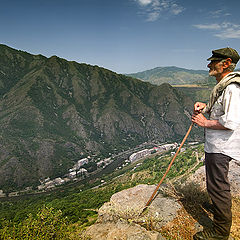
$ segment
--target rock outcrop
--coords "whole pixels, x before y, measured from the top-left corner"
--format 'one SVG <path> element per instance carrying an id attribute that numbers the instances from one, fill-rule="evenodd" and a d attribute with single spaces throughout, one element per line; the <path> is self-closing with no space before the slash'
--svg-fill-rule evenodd
<path id="1" fill-rule="evenodd" d="M 162 226 L 173 220 L 177 215 L 178 210 L 182 208 L 180 204 L 174 199 L 165 197 L 161 194 L 158 194 L 149 207 L 144 212 L 143 210 L 147 200 L 148 200 L 156 187 L 153 185 L 144 185 L 142 184 L 115 194 L 111 197 L 110 202 L 105 203 L 99 210 L 99 216 L 97 222 L 86 230 L 86 234 L 92 238 L 90 239 L 103 240 L 123 239 L 130 240 L 156 240 L 165 239 L 159 232 Z M 153 229 L 156 231 L 151 231 Z"/>
<path id="2" fill-rule="evenodd" d="M 160 191 L 145 212 L 143 210 L 146 203 L 155 189 L 156 185 L 149 185 L 141 184 L 129 189 L 124 190 L 113 195 L 110 200 L 101 207 L 98 212 L 98 218 L 97 222 L 86 230 L 85 235 L 90 237 L 93 240 L 157 240 L 166 239 L 160 233 L 165 226 L 174 225 L 174 221 L 179 218 L 180 220 L 183 212 L 184 212 L 186 206 L 176 199 L 181 199 L 181 196 L 174 198 L 167 197 L 165 193 L 167 192 L 168 186 L 161 186 Z M 232 196 L 240 196 L 240 165 L 238 161 L 232 160 L 230 164 L 229 177 L 231 185 Z M 189 177 L 185 184 L 190 186 L 195 184 L 200 185 L 200 189 L 204 190 L 206 189 L 205 178 L 205 167 L 203 166 L 198 169 L 194 174 Z M 195 219 L 193 222 L 192 234 L 197 231 L 201 230 L 203 221 L 208 228 L 211 224 L 211 220 L 206 215 Z M 198 203 L 200 209 L 202 204 Z M 186 218 L 188 213 L 185 210 Z M 194 198 L 198 198 L 197 194 Z"/>
<path id="3" fill-rule="evenodd" d="M 236 160 L 232 160 L 229 165 L 229 172 L 228 176 L 231 186 L 231 192 L 233 196 L 235 196 L 240 197 L 240 162 Z M 189 179 L 189 181 L 192 181 L 198 183 L 201 187 L 202 189 L 206 189 L 206 183 L 205 170 L 205 166 L 203 166 L 197 170 Z"/>

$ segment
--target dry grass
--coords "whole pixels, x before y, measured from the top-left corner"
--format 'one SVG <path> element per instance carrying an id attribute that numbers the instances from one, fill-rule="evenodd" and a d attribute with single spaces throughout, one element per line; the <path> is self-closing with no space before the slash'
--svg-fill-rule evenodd
<path id="1" fill-rule="evenodd" d="M 201 207 L 202 203 L 208 199 L 206 192 L 200 190 L 197 185 L 193 185 L 189 184 L 191 185 L 186 186 L 182 189 L 178 189 L 180 196 L 180 201 L 183 207 L 179 212 L 178 216 L 171 222 L 162 228 L 162 235 L 168 239 L 175 240 L 190 240 L 195 233 L 200 230 L 204 227 L 211 227 L 212 213 L 208 212 Z M 233 197 L 232 202 L 232 206 L 233 222 L 231 230 L 231 236 L 236 240 L 240 240 L 240 198 Z"/>
<path id="2" fill-rule="evenodd" d="M 233 218 L 233 224 L 231 229 L 231 233 L 232 237 L 236 238 L 234 239 L 236 240 L 240 240 L 240 198 L 233 198 L 233 204 L 232 208 Z"/>
<path id="3" fill-rule="evenodd" d="M 180 210 L 178 215 L 173 221 L 169 223 L 164 227 L 162 229 L 162 235 L 166 237 L 167 239 L 178 240 L 183 240 L 192 239 L 192 236 L 195 232 L 195 224 L 198 222 L 190 215 L 189 215 L 187 211 L 184 208 Z"/>
<path id="4" fill-rule="evenodd" d="M 172 85 L 172 87 L 180 87 L 193 88 L 191 87 L 198 88 L 203 88 L 203 86 L 195 84 L 181 84 L 183 85 L 180 84 L 178 85 Z"/>
<path id="5" fill-rule="evenodd" d="M 177 217 L 173 221 L 169 222 L 166 226 L 162 227 L 161 233 L 166 239 L 171 240 L 191 240 L 193 235 L 198 231 L 202 230 L 203 227 L 210 227 L 211 225 L 212 214 L 201 207 L 202 203 L 209 200 L 206 192 L 200 189 L 199 185 L 191 183 L 182 187 L 175 187 L 170 184 L 168 189 L 166 193 L 167 195 L 177 199 L 181 203 L 183 207 L 178 213 Z M 236 240 L 240 240 L 240 198 L 234 197 L 232 203 L 233 222 L 231 230 L 231 236 Z M 72 228 L 71 240 L 79 239 L 84 240 L 89 240 L 84 234 L 84 229 L 76 224 L 75 228 L 76 229 Z M 149 231 L 154 230 L 154 223 L 156 219 L 148 219 L 146 218 L 143 224 L 138 223 Z M 133 212 L 125 212 L 122 217 L 127 218 L 129 217 L 128 214 Z"/>

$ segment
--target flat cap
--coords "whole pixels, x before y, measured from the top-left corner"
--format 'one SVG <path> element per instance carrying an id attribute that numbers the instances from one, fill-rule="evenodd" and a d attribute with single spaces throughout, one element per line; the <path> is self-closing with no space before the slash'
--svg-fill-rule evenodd
<path id="1" fill-rule="evenodd" d="M 206 60 L 209 60 L 207 61 L 216 60 L 221 60 L 229 58 L 231 58 L 233 63 L 237 64 L 238 60 L 239 62 L 240 57 L 237 51 L 234 49 L 227 47 L 228 48 L 223 48 L 215 50 L 212 51 L 212 56 Z"/>

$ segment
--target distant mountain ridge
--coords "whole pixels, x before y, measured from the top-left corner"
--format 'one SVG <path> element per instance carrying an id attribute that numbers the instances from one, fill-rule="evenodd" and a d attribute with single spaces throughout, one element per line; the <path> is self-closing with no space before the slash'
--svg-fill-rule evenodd
<path id="1" fill-rule="evenodd" d="M 38 186 L 40 180 L 48 177 L 52 178 L 64 175 L 79 159 L 89 156 L 93 162 L 95 156 L 107 156 L 109 152 L 120 151 L 146 141 L 175 141 L 181 139 L 187 130 L 190 123 L 190 117 L 193 104 L 192 100 L 166 83 L 160 86 L 155 86 L 127 76 L 115 73 L 106 69 L 90 65 L 67 61 L 56 56 L 48 58 L 41 55 L 34 55 L 13 49 L 5 45 L 0 45 L 0 122 L 2 127 L 0 131 L 0 189 L 8 190 L 21 189 L 28 186 Z M 191 135 L 192 139 L 199 138 L 196 128 Z"/>
<path id="2" fill-rule="evenodd" d="M 172 85 L 196 84 L 205 84 L 209 82 L 208 71 L 202 70 L 190 70 L 173 66 L 169 66 L 171 67 L 156 67 L 156 68 L 136 73 L 128 74 L 126 75 L 131 76 L 156 85 L 160 85 L 163 83 L 168 83 Z"/>

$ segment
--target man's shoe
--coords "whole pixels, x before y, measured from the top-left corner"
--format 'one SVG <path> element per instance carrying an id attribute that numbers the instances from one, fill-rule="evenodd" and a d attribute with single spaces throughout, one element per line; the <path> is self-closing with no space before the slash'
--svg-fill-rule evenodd
<path id="1" fill-rule="evenodd" d="M 196 233 L 193 237 L 194 240 L 227 240 L 229 239 L 229 235 L 224 235 L 218 234 L 213 228 L 211 229 L 207 229 L 200 232 Z"/>

